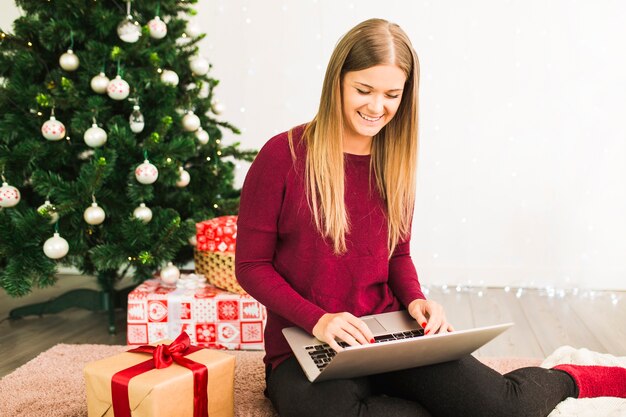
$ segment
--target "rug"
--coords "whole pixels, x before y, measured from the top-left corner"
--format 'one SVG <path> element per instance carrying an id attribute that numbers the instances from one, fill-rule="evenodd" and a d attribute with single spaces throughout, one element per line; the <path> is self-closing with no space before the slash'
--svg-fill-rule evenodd
<path id="1" fill-rule="evenodd" d="M 83 345 L 60 344 L 42 353 L 34 359 L 0 380 L 0 416 L 23 417 L 87 417 L 86 398 L 82 369 L 86 363 L 114 355 L 127 349 L 127 346 Z M 227 351 L 236 357 L 235 392 L 235 417 L 278 417 L 269 401 L 263 396 L 264 382 L 264 370 L 262 362 L 263 352 L 237 351 Z M 483 362 L 501 373 L 505 373 L 524 366 L 535 366 L 540 364 L 541 359 L 515 358 L 478 358 Z M 554 417 L 559 417 L 573 414 L 555 414 Z M 609 414 L 592 414 L 595 417 Z M 591 414 L 579 414 L 586 416 Z"/>

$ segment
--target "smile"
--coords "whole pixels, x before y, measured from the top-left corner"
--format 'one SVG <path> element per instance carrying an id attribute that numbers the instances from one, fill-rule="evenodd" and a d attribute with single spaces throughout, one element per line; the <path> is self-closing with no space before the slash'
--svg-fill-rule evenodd
<path id="1" fill-rule="evenodd" d="M 367 121 L 371 122 L 375 122 L 381 119 L 384 115 L 384 114 L 377 117 L 371 118 L 373 117 L 366 116 L 360 112 L 357 111 L 357 112 L 360 116 L 362 118 Z"/>

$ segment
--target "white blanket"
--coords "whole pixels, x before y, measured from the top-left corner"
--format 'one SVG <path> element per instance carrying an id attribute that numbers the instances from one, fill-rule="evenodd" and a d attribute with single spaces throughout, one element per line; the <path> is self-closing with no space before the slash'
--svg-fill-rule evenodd
<path id="1" fill-rule="evenodd" d="M 601 397 L 599 398 L 588 398 L 578 399 L 570 398 L 560 403 L 548 417 L 622 417 L 626 416 L 626 399 L 610 397 Z M 541 366 L 546 368 L 550 368 L 560 364 L 594 365 L 609 366 L 617 366 L 626 367 L 626 357 L 618 357 L 611 355 L 594 352 L 587 349 L 578 349 L 568 346 L 562 346 L 544 360 Z"/>

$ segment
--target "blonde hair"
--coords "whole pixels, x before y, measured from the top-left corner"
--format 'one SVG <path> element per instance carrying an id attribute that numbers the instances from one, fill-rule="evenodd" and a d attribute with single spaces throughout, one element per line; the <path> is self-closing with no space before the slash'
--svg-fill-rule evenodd
<path id="1" fill-rule="evenodd" d="M 385 203 L 388 227 L 388 246 L 390 257 L 398 242 L 409 235 L 415 198 L 417 153 L 419 61 L 416 54 L 406 34 L 398 25 L 382 19 L 370 19 L 359 24 L 352 29 L 338 42 L 328 64 L 323 85 L 318 113 L 306 127 L 302 136 L 307 148 L 305 175 L 305 183 L 308 199 L 316 226 L 323 237 L 329 239 L 333 244 L 334 253 L 340 255 L 347 251 L 345 235 L 350 232 L 350 223 L 344 202 L 344 185 L 343 124 L 341 82 L 346 72 L 363 70 L 377 65 L 396 65 L 406 74 L 406 80 L 400 104 L 394 117 L 372 140 L 370 169 L 374 171 L 377 189 Z M 289 142 L 294 156 L 292 135 L 290 131 Z"/>

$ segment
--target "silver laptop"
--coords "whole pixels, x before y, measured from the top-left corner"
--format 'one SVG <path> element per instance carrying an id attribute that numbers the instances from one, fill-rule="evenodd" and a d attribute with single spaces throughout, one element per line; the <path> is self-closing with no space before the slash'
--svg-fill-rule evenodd
<path id="1" fill-rule="evenodd" d="M 298 327 L 283 328 L 283 333 L 307 377 L 312 382 L 334 379 L 356 377 L 427 365 L 454 360 L 473 352 L 509 328 L 514 323 L 508 323 L 440 334 L 424 335 L 422 329 L 406 310 L 395 312 L 385 313 L 361 317 L 372 332 L 376 341 L 372 344 L 353 346 L 340 342 L 345 349 L 341 352 L 336 352 L 326 344 L 321 342 Z"/>

